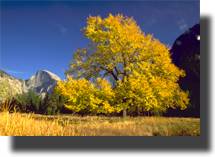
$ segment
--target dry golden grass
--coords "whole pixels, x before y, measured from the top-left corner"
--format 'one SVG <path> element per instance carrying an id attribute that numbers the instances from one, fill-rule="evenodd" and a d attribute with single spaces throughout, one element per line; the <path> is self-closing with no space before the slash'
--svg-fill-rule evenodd
<path id="1" fill-rule="evenodd" d="M 28 114 L 2 112 L 0 112 L 0 135 L 5 136 L 200 136 L 200 119 L 194 118 L 176 118 L 154 117 L 129 117 L 124 119 L 119 117 L 108 117 L 90 116 L 82 117 L 69 115 L 51 116 Z"/>

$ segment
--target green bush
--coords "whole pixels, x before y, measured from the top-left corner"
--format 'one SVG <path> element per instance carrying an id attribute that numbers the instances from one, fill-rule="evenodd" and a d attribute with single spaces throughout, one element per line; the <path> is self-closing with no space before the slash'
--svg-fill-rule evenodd
<path id="1" fill-rule="evenodd" d="M 15 98 L 16 101 L 19 107 L 20 111 L 25 112 L 29 112 L 40 113 L 40 111 L 42 104 L 42 100 L 41 96 L 30 90 L 29 92 L 21 94 L 18 94 Z"/>
<path id="2" fill-rule="evenodd" d="M 42 112 L 42 113 L 50 115 L 53 115 L 61 113 L 64 106 L 64 103 L 65 101 L 62 96 L 61 96 L 55 92 L 54 92 L 50 94 L 47 94 L 43 101 Z"/>

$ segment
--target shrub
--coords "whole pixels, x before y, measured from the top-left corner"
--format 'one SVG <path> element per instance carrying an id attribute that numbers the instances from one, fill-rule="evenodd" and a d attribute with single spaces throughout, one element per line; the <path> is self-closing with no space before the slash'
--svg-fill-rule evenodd
<path id="1" fill-rule="evenodd" d="M 42 113 L 50 115 L 53 115 L 61 113 L 63 109 L 65 100 L 64 99 L 63 97 L 56 92 L 54 91 L 53 93 L 49 94 L 47 94 L 43 101 L 42 109 Z"/>
<path id="2" fill-rule="evenodd" d="M 42 99 L 41 96 L 34 92 L 34 91 L 31 90 L 25 93 L 19 94 L 15 97 L 16 102 L 17 101 L 19 108 L 22 112 L 30 112 L 39 113 L 41 108 L 42 103 Z"/>
<path id="3" fill-rule="evenodd" d="M 114 110 L 110 103 L 113 99 L 114 94 L 112 90 L 111 85 L 106 80 L 98 78 L 95 84 L 94 84 L 89 81 L 85 79 L 82 79 L 76 80 L 71 77 L 68 77 L 67 80 L 58 82 L 56 87 L 55 88 L 55 92 L 62 96 L 65 101 L 65 107 L 75 113 L 78 113 L 83 115 L 86 114 L 97 114 L 106 113 L 104 114 L 112 113 Z"/>

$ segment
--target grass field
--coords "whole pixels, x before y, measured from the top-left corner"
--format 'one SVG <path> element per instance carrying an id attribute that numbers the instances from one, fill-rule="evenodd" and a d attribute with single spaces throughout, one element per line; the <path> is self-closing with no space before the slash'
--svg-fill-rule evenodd
<path id="1" fill-rule="evenodd" d="M 90 116 L 82 117 L 69 115 L 51 116 L 40 115 L 32 114 L 10 113 L 6 112 L 2 112 L 0 115 L 0 135 L 3 136 L 200 136 L 200 119 L 196 118 L 177 118 L 155 117 L 128 117 L 124 119 L 119 117 L 108 117 Z"/>

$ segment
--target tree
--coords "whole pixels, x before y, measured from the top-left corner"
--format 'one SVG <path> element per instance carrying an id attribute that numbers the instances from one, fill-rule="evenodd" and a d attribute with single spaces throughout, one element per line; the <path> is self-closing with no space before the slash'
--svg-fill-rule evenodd
<path id="1" fill-rule="evenodd" d="M 65 105 L 66 108 L 76 113 L 89 113 L 92 109 L 93 111 L 94 102 L 95 100 L 93 94 L 92 94 L 94 90 L 93 88 L 94 88 L 90 83 L 90 82 L 85 79 L 75 80 L 71 77 L 68 77 L 68 79 L 64 81 L 58 81 L 56 86 L 55 88 L 55 92 L 60 93 L 65 99 L 66 100 Z"/>
<path id="2" fill-rule="evenodd" d="M 40 95 L 37 94 L 33 91 L 32 90 L 28 91 L 28 92 L 16 95 L 15 99 L 16 101 L 19 105 L 20 110 L 23 112 L 30 112 L 39 113 L 41 108 L 42 103 L 42 99 Z"/>
<path id="3" fill-rule="evenodd" d="M 68 77 L 67 80 L 63 81 L 58 81 L 58 82 L 54 90 L 57 93 L 63 97 L 65 101 L 65 107 L 75 113 L 79 113 L 83 115 L 86 114 L 108 113 L 110 113 L 114 111 L 114 110 L 109 103 L 109 101 L 113 100 L 111 98 L 113 95 L 109 84 L 105 80 L 99 79 L 97 80 L 96 85 L 85 79 L 82 79 L 76 80 L 71 77 Z M 95 87 L 97 86 L 98 88 Z"/>
<path id="4" fill-rule="evenodd" d="M 64 97 L 63 97 L 58 93 L 55 91 L 51 92 L 53 93 L 47 94 L 46 95 L 44 99 L 43 98 L 42 112 L 49 115 L 53 115 L 61 113 L 64 107 L 64 103 L 65 103 Z"/>
<path id="5" fill-rule="evenodd" d="M 179 78 L 185 76 L 185 72 L 174 65 L 171 60 L 168 47 L 155 38 L 151 34 L 146 35 L 136 23 L 134 19 L 119 14 L 114 17 L 111 13 L 108 17 L 103 19 L 99 16 L 94 17 L 90 16 L 87 20 L 87 25 L 83 30 L 84 34 L 90 41 L 89 45 L 86 48 L 78 49 L 74 56 L 69 69 L 65 74 L 70 75 L 75 78 L 84 78 L 93 81 L 99 77 L 106 78 L 112 83 L 112 87 L 115 92 L 117 108 L 118 112 L 123 110 L 123 115 L 126 116 L 126 111 L 132 106 L 136 107 L 141 106 L 148 111 L 164 111 L 168 108 L 180 107 L 184 109 L 188 103 L 188 94 L 180 89 L 177 82 Z"/>
<path id="6" fill-rule="evenodd" d="M 106 79 L 98 78 L 97 79 L 95 83 L 95 97 L 97 98 L 98 102 L 96 104 L 97 106 L 96 113 L 102 113 L 107 114 L 115 112 L 114 102 L 115 100 L 115 95 L 114 91 L 111 86 L 111 85 Z"/>

